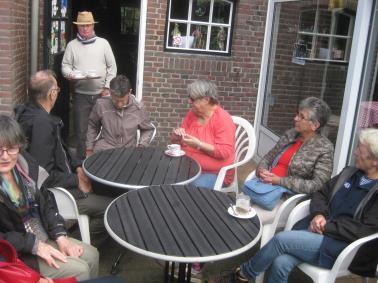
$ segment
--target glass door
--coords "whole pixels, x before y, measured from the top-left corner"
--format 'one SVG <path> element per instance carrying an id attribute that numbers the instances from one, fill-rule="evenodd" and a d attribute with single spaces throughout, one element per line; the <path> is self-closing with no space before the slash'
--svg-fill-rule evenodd
<path id="1" fill-rule="evenodd" d="M 256 114 L 258 143 L 257 154 L 260 159 L 272 147 L 285 130 L 293 127 L 293 120 L 299 102 L 305 98 L 311 96 L 319 97 L 328 103 L 332 111 L 331 119 L 322 131 L 335 145 L 337 138 L 349 66 L 358 0 L 340 1 L 318 0 L 271 0 L 269 4 L 265 37 L 262 68 L 259 87 L 258 108 Z"/>

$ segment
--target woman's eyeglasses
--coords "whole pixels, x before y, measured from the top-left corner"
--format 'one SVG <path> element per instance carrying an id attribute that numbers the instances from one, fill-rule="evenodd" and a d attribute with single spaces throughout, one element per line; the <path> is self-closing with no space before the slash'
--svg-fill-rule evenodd
<path id="1" fill-rule="evenodd" d="M 18 153 L 20 148 L 19 146 L 15 146 L 13 147 L 8 148 L 4 147 L 1 147 L 0 150 L 0 156 L 1 156 L 5 153 L 3 152 L 7 152 L 8 155 L 14 155 Z"/>

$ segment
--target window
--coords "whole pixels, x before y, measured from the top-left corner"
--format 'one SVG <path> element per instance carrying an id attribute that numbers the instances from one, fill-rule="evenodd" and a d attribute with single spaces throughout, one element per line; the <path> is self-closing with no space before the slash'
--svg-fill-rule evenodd
<path id="1" fill-rule="evenodd" d="M 223 54 L 230 54 L 231 41 L 232 35 L 232 25 L 234 6 L 233 1 L 221 0 L 169 0 L 168 13 L 168 19 L 166 31 L 166 50 L 172 51 L 201 52 L 207 52 Z"/>
<path id="2" fill-rule="evenodd" d="M 336 9 L 330 10 L 326 9 L 316 8 L 316 9 L 304 11 L 301 14 L 299 26 L 297 42 L 294 45 L 293 58 L 316 61 L 341 62 L 345 63 L 348 62 L 352 36 L 354 25 L 354 13 L 345 9 L 340 10 Z"/>

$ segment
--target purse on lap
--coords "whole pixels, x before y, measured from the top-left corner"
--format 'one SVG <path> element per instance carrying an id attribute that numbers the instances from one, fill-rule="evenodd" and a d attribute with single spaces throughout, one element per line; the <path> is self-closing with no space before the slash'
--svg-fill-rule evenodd
<path id="1" fill-rule="evenodd" d="M 28 266 L 19 259 L 18 259 L 16 250 L 14 248 L 10 243 L 4 240 L 0 240 L 0 283 L 38 283 L 41 277 L 39 273 Z M 52 280 L 56 283 L 75 283 L 78 281 L 73 277 L 66 277 L 68 278 L 54 279 Z"/>
<path id="2" fill-rule="evenodd" d="M 267 210 L 273 210 L 284 193 L 293 194 L 292 191 L 281 186 L 277 185 L 268 184 L 261 181 L 257 178 L 253 178 L 250 180 L 246 181 L 242 189 L 243 192 L 249 196 L 250 196 L 252 204 L 254 203 Z"/>

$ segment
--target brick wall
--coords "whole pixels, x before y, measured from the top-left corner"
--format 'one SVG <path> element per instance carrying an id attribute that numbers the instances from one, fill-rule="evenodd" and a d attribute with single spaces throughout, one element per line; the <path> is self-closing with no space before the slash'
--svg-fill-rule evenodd
<path id="1" fill-rule="evenodd" d="M 20 100 L 23 96 L 26 90 L 26 83 L 28 71 L 28 60 L 29 44 L 28 46 L 29 37 L 28 25 L 29 19 L 29 0 L 0 0 L 0 113 L 9 113 L 12 108 L 12 104 Z"/>
<path id="2" fill-rule="evenodd" d="M 195 79 L 212 79 L 218 86 L 221 105 L 232 115 L 239 115 L 253 123 L 255 110 L 265 25 L 266 9 L 266 0 L 244 0 L 236 1 L 236 11 L 231 57 L 220 56 L 164 52 L 164 40 L 167 6 L 167 1 L 157 0 L 151 0 L 148 4 L 147 19 L 143 95 L 143 99 L 151 114 L 152 121 L 157 125 L 159 142 L 166 143 L 172 130 L 180 125 L 183 118 L 189 107 L 187 100 L 186 86 Z"/>

